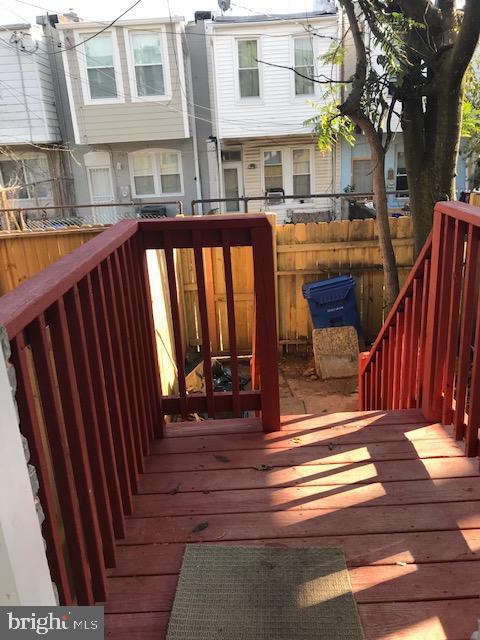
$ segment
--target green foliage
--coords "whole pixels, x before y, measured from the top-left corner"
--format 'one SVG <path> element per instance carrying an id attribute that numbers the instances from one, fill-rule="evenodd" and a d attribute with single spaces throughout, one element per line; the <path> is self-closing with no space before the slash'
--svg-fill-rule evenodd
<path id="1" fill-rule="evenodd" d="M 355 141 L 355 127 L 351 120 L 339 112 L 337 101 L 333 100 L 323 104 L 309 102 L 316 112 L 314 116 L 305 121 L 304 125 L 311 128 L 317 139 L 317 143 L 321 152 L 325 152 L 329 150 L 342 138 L 352 146 Z"/>
<path id="2" fill-rule="evenodd" d="M 319 57 L 324 64 L 339 65 L 344 63 L 346 50 L 345 47 L 338 43 L 332 42 L 329 48 L 326 53 Z"/>
<path id="3" fill-rule="evenodd" d="M 462 136 L 468 139 L 465 152 L 467 156 L 480 155 L 480 56 L 473 59 L 468 70 L 466 78 L 465 100 L 463 106 L 462 132 Z"/>
<path id="4" fill-rule="evenodd" d="M 476 108 L 470 101 L 466 100 L 464 103 L 463 108 L 462 136 L 468 138 L 472 138 L 480 135 L 480 108 Z"/>

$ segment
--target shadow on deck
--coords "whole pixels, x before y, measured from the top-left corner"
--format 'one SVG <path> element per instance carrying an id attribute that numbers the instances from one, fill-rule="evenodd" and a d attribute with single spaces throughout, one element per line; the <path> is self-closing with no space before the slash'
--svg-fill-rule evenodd
<path id="1" fill-rule="evenodd" d="M 119 544 L 117 568 L 110 571 L 110 594 L 106 609 L 107 637 L 143 640 L 164 639 L 185 543 L 276 546 L 339 546 L 344 549 L 367 640 L 414 638 L 465 640 L 475 630 L 480 609 L 480 478 L 477 461 L 464 458 L 462 447 L 449 436 L 441 425 L 426 423 L 420 412 L 413 411 L 348 413 L 314 416 L 283 417 L 281 432 L 263 434 L 257 420 L 171 424 L 165 439 L 154 441 L 134 504 L 134 515 L 127 519 L 126 538 Z"/>

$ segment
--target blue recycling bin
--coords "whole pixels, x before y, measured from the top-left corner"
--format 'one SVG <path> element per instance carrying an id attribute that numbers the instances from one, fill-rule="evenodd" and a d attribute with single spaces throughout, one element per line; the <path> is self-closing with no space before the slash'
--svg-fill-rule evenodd
<path id="1" fill-rule="evenodd" d="M 359 333 L 360 325 L 355 295 L 355 279 L 348 274 L 306 284 L 302 288 L 303 295 L 308 303 L 314 328 L 324 328 L 344 326 L 354 326 Z"/>

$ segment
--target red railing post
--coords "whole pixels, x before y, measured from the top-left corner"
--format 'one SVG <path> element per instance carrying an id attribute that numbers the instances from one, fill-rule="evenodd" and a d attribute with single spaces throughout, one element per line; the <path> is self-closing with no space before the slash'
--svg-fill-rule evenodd
<path id="1" fill-rule="evenodd" d="M 455 220 L 455 229 L 453 241 L 453 250 L 454 252 L 452 276 L 450 286 L 451 294 L 448 317 L 448 331 L 445 349 L 446 354 L 445 358 L 444 391 L 442 418 L 443 424 L 451 424 L 453 419 L 453 406 L 454 388 L 455 368 L 457 356 L 460 318 L 459 312 L 462 288 L 463 262 L 465 246 L 465 237 L 466 225 L 459 220 Z"/>
<path id="2" fill-rule="evenodd" d="M 467 401 L 467 390 L 470 371 L 471 349 L 474 314 L 475 286 L 477 273 L 480 237 L 480 228 L 469 224 L 467 235 L 467 245 L 465 261 L 460 328 L 460 337 L 458 349 L 458 371 L 456 381 L 456 404 L 454 416 L 454 428 L 456 439 L 461 440 L 465 434 L 465 412 Z"/>
<path id="3" fill-rule="evenodd" d="M 42 529 L 46 544 L 46 551 L 53 580 L 56 584 L 61 602 L 67 605 L 73 604 L 74 600 L 70 584 L 66 560 L 63 553 L 60 527 L 58 526 L 56 497 L 52 480 L 50 475 L 49 462 L 36 408 L 33 385 L 27 359 L 24 331 L 12 341 L 12 361 L 15 368 L 17 379 L 17 391 L 16 396 L 22 433 L 27 439 L 31 455 L 31 462 L 35 466 L 39 480 L 39 496 L 45 516 L 45 523 Z"/>
<path id="4" fill-rule="evenodd" d="M 442 412 L 441 383 L 440 379 L 444 373 L 439 371 L 437 357 L 440 336 L 446 332 L 446 318 L 442 318 L 440 314 L 442 310 L 442 281 L 445 275 L 442 271 L 443 247 L 442 231 L 444 227 L 444 220 L 441 212 L 436 211 L 434 215 L 430 283 L 428 302 L 426 325 L 423 379 L 423 396 L 422 409 L 423 413 L 428 420 L 436 421 L 440 420 Z"/>
<path id="5" fill-rule="evenodd" d="M 228 240 L 228 232 L 222 230 L 222 240 L 224 264 L 225 282 L 228 324 L 229 348 L 231 363 L 232 381 L 233 411 L 235 416 L 239 417 L 241 412 L 240 407 L 240 396 L 238 366 L 237 341 L 233 282 L 231 250 Z"/>
<path id="6" fill-rule="evenodd" d="M 262 420 L 264 431 L 275 431 L 280 429 L 280 421 L 277 336 L 275 312 L 275 299 L 274 264 L 273 256 L 272 231 L 270 224 L 266 219 L 266 226 L 252 228 L 251 235 L 253 249 L 255 296 L 255 310 L 256 328 L 254 340 L 254 347 L 260 372 L 260 383 Z"/>
<path id="7" fill-rule="evenodd" d="M 466 441 L 465 446 L 467 456 L 474 456 L 479 455 L 480 402 L 480 296 L 479 298 L 476 311 L 477 313 L 474 342 L 474 349 L 470 396 L 470 402 L 466 432 Z"/>

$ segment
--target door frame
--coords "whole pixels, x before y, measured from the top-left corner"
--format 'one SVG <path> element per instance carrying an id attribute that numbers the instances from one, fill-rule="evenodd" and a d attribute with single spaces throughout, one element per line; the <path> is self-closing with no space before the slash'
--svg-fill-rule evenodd
<path id="1" fill-rule="evenodd" d="M 244 197 L 244 184 L 243 167 L 243 163 L 240 159 L 240 161 L 227 161 L 222 163 L 222 174 L 224 189 L 224 197 L 227 197 L 225 191 L 225 178 L 224 173 L 225 169 L 237 169 L 238 192 L 239 198 Z M 222 203 L 221 211 L 226 213 L 226 207 L 227 203 Z"/>
<path id="2" fill-rule="evenodd" d="M 371 157 L 352 157 L 351 180 L 351 184 L 353 184 L 356 188 L 354 176 L 355 172 L 354 169 L 356 161 L 357 162 L 365 162 L 367 161 L 371 163 L 371 169 L 370 173 L 372 181 L 372 193 L 373 191 L 373 170 L 374 166 L 373 161 Z M 354 191 L 358 191 L 357 187 Z"/>
<path id="3" fill-rule="evenodd" d="M 90 171 L 93 170 L 103 169 L 107 169 L 109 174 L 109 181 L 111 189 L 111 199 L 112 205 L 115 200 L 114 193 L 113 174 L 111 166 L 103 164 L 105 165 L 86 165 L 88 187 L 91 204 L 93 205 L 95 204 L 93 192 L 91 176 Z M 97 216 L 96 207 L 92 206 L 92 212 L 94 223 L 97 223 Z M 116 208 L 112 207 L 113 214 L 116 216 Z M 108 202 L 99 202 L 96 204 L 108 204 Z M 106 210 L 104 207 L 100 207 L 100 213 L 103 208 L 104 212 Z"/>

